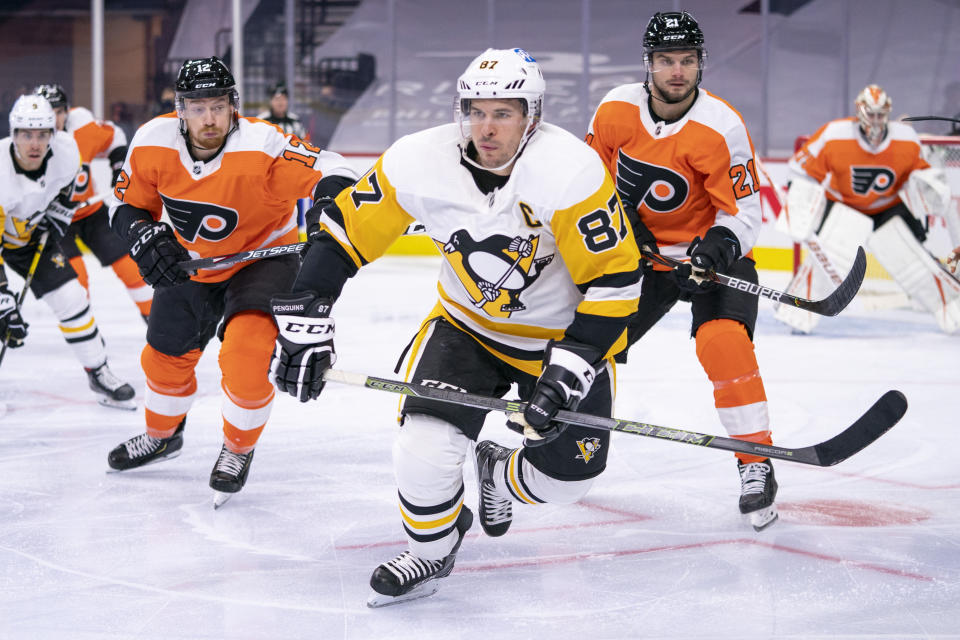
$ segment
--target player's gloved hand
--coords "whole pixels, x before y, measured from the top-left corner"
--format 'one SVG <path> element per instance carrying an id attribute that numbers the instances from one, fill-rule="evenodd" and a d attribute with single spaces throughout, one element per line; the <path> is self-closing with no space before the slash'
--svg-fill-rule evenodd
<path id="1" fill-rule="evenodd" d="M 690 262 L 679 266 L 673 271 L 680 289 L 689 293 L 701 293 L 707 291 L 716 286 L 715 282 L 705 279 L 698 282 L 690 278 L 693 271 L 692 266 L 707 272 L 726 272 L 729 268 L 740 256 L 740 244 L 734 233 L 725 227 L 717 226 L 709 228 L 702 239 L 698 236 L 693 240 L 688 248 L 687 253 L 691 258 Z"/>
<path id="2" fill-rule="evenodd" d="M 543 369 L 520 420 L 515 415 L 508 418 L 507 427 L 525 434 L 525 446 L 540 446 L 558 437 L 568 424 L 553 420 L 559 410 L 575 410 L 582 399 L 588 392 L 596 376 L 596 366 L 603 354 L 595 347 L 567 339 L 558 342 L 550 341 L 545 352 Z"/>
<path id="3" fill-rule="evenodd" d="M 60 195 L 51 201 L 43 212 L 37 224 L 36 231 L 40 232 L 49 231 L 51 236 L 50 240 L 54 241 L 59 238 L 63 237 L 72 221 L 75 210 L 79 203 L 70 201 L 68 197 Z"/>
<path id="4" fill-rule="evenodd" d="M 23 346 L 27 333 L 28 324 L 22 318 L 17 307 L 16 298 L 5 285 L 0 285 L 0 339 L 6 338 L 8 348 L 16 348 Z"/>
<path id="5" fill-rule="evenodd" d="M 188 274 L 179 266 L 179 262 L 190 259 L 188 252 L 180 245 L 169 226 L 163 222 L 151 221 L 138 221 L 131 228 L 128 236 L 133 242 L 129 253 L 137 264 L 141 275 L 148 284 L 154 287 L 174 286 L 190 280 Z"/>
<path id="6" fill-rule="evenodd" d="M 631 224 L 636 243 L 642 254 L 645 253 L 659 253 L 658 245 L 654 236 L 645 224 L 640 220 L 638 216 L 631 216 Z M 649 270 L 652 270 L 652 264 L 649 260 L 641 259 L 640 266 L 644 274 Z"/>
<path id="7" fill-rule="evenodd" d="M 305 212 L 304 218 L 306 237 L 306 242 L 300 253 L 301 257 L 305 256 L 309 246 L 310 241 L 314 239 L 319 233 L 321 229 L 319 221 L 324 208 L 334 202 L 334 198 L 329 196 L 318 198 L 312 207 Z"/>
<path id="8" fill-rule="evenodd" d="M 278 389 L 304 402 L 318 397 L 324 386 L 323 373 L 337 361 L 334 345 L 335 321 L 329 317 L 333 302 L 331 298 L 319 298 L 315 292 L 305 291 L 274 296 L 271 300 L 272 313 L 279 330 L 275 351 L 271 361 L 270 379 L 274 381 Z"/>

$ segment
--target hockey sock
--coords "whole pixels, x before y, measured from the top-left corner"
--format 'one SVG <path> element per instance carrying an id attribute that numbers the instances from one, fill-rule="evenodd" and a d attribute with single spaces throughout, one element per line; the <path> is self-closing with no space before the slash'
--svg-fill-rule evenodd
<path id="1" fill-rule="evenodd" d="M 51 310 L 59 322 L 59 328 L 65 340 L 82 366 L 88 369 L 95 369 L 107 361 L 106 350 L 91 309 L 86 290 L 82 287 L 77 279 L 72 279 L 56 289 L 44 295 L 41 299 Z"/>
<path id="2" fill-rule="evenodd" d="M 89 279 L 84 260 L 83 260 L 82 256 L 76 256 L 69 259 L 69 263 L 76 273 L 78 281 L 85 290 L 89 293 Z"/>
<path id="3" fill-rule="evenodd" d="M 126 286 L 128 294 L 137 306 L 142 316 L 149 316 L 152 303 L 153 288 L 146 284 L 140 275 L 136 264 L 130 256 L 126 255 L 114 262 L 111 266 L 117 276 Z"/>
<path id="4" fill-rule="evenodd" d="M 186 414 L 191 405 L 197 389 L 197 382 L 194 371 L 202 354 L 202 350 L 196 349 L 180 356 L 172 356 L 161 353 L 148 344 L 141 353 L 141 364 L 146 377 L 146 391 L 144 402 L 147 434 L 156 438 L 170 437 Z"/>
<path id="5" fill-rule="evenodd" d="M 219 355 L 224 397 L 222 406 L 224 441 L 228 449 L 237 454 L 247 453 L 254 448 L 271 412 L 275 389 L 267 376 L 277 334 L 277 329 L 271 317 L 260 311 L 245 311 L 232 316 L 226 325 L 223 342 Z"/>
<path id="6" fill-rule="evenodd" d="M 743 325 L 733 320 L 719 319 L 707 322 L 698 329 L 696 336 L 696 349 L 698 358 L 714 387 L 715 404 L 722 424 L 733 438 L 771 444 L 766 396 L 754 351 L 754 347 Z M 745 463 L 762 461 L 763 457 L 737 453 L 737 457 Z"/>

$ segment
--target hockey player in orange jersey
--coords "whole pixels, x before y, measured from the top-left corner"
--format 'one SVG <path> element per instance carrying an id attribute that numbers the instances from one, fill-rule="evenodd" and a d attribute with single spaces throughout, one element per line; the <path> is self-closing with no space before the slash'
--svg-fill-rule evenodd
<path id="1" fill-rule="evenodd" d="M 625 209 L 632 218 L 636 241 L 642 250 L 685 260 L 702 269 L 713 269 L 757 284 L 756 268 L 750 253 L 760 230 L 761 214 L 753 146 L 741 115 L 723 100 L 699 88 L 706 53 L 703 34 L 695 19 L 687 12 L 656 13 L 648 23 L 643 40 L 647 82 L 620 86 L 610 91 L 598 107 L 585 139 L 601 156 L 614 179 Z M 759 299 L 706 281 L 698 285 L 692 278 L 689 263 L 671 272 L 661 265 L 646 268 L 638 312 L 631 320 L 628 342 L 635 343 L 680 300 L 691 301 L 696 354 L 714 387 L 715 404 L 722 424 L 733 438 L 768 444 L 772 443 L 766 397 L 752 343 Z M 778 518 L 774 501 L 777 489 L 771 460 L 737 453 L 741 485 L 739 508 L 759 531 Z"/>
<path id="2" fill-rule="evenodd" d="M 231 72 L 217 57 L 185 61 L 176 80 L 176 113 L 155 117 L 136 132 L 114 190 L 117 202 L 111 211 L 111 227 L 131 244 L 131 253 L 146 281 L 156 289 L 141 360 L 147 383 L 145 403 L 146 432 L 119 445 L 107 456 L 110 467 L 121 471 L 177 455 L 182 445 L 186 416 L 198 387 L 194 369 L 207 343 L 216 335 L 222 342 L 219 357 L 223 391 L 222 422 L 224 443 L 210 476 L 210 485 L 216 492 L 215 507 L 244 487 L 256 445 L 269 416 L 275 391 L 267 376 L 277 330 L 270 313 L 270 296 L 290 289 L 300 262 L 295 254 L 188 275 L 178 266 L 183 260 L 287 244 L 297 241 L 295 201 L 300 197 L 333 198 L 357 177 L 341 156 L 318 149 L 262 120 L 238 117 L 239 99 Z M 164 208 L 172 224 L 159 221 Z"/>
<path id="3" fill-rule="evenodd" d="M 832 121 L 820 128 L 789 161 L 791 180 L 787 198 L 786 229 L 797 242 L 816 240 L 827 259 L 838 273 L 848 270 L 858 247 L 863 244 L 911 298 L 934 315 L 942 330 L 950 334 L 960 330 L 960 283 L 924 247 L 928 217 L 944 215 L 952 199 L 944 170 L 931 167 L 924 157 L 919 137 L 908 124 L 888 121 L 892 105 L 889 95 L 878 85 L 868 85 L 858 95 L 855 101 L 857 116 Z M 824 270 L 818 266 L 812 252 L 791 282 L 788 292 L 805 297 L 820 297 L 833 288 Z M 801 333 L 810 333 L 818 321 L 817 315 L 782 304 L 776 309 L 776 317 Z"/>
<path id="4" fill-rule="evenodd" d="M 119 174 L 127 151 L 127 140 L 124 131 L 109 121 L 97 120 L 88 109 L 81 107 L 71 108 L 66 92 L 59 84 L 44 84 L 35 88 L 34 92 L 47 98 L 55 112 L 57 129 L 72 135 L 80 151 L 82 165 L 74 184 L 73 201 L 79 203 L 110 193 L 108 185 L 95 185 L 90 164 L 96 158 L 105 158 L 109 161 L 112 172 L 111 186 Z M 149 315 L 153 292 L 138 273 L 136 264 L 128 254 L 129 246 L 109 228 L 108 208 L 105 202 L 99 201 L 77 209 L 66 235 L 60 242 L 61 249 L 76 272 L 80 283 L 89 290 L 89 279 L 77 241 L 81 240 L 104 267 L 110 266 L 126 287 L 140 314 L 146 320 Z"/>

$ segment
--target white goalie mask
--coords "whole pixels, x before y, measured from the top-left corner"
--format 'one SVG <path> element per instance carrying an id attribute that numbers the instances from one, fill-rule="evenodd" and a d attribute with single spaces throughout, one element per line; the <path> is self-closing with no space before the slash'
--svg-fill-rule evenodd
<path id="1" fill-rule="evenodd" d="M 885 137 L 889 117 L 892 107 L 892 102 L 888 94 L 879 85 L 871 84 L 864 88 L 857 96 L 855 104 L 861 129 L 866 140 L 873 146 L 877 146 Z"/>
<path id="2" fill-rule="evenodd" d="M 48 100 L 42 95 L 21 95 L 14 104 L 9 115 L 9 129 L 12 136 L 17 129 L 47 129 L 54 130 L 56 125 L 56 116 Z"/>
<path id="3" fill-rule="evenodd" d="M 527 118 L 526 127 L 515 154 L 504 164 L 492 170 L 500 170 L 510 165 L 519 155 L 541 123 L 545 83 L 540 68 L 535 59 L 522 48 L 508 49 L 488 49 L 472 61 L 458 80 L 458 94 L 454 104 L 455 118 L 459 125 L 462 139 L 461 153 L 465 161 L 481 169 L 491 170 L 491 168 L 480 166 L 466 155 L 468 143 L 471 139 L 470 104 L 471 99 L 520 99 L 524 105 L 524 114 Z"/>

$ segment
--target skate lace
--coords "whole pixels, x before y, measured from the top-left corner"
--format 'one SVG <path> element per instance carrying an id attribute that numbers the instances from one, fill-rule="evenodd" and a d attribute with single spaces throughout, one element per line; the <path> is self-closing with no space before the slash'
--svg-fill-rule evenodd
<path id="1" fill-rule="evenodd" d="M 94 371 L 94 375 L 99 384 L 111 391 L 114 391 L 125 384 L 125 383 L 115 376 L 105 363 L 101 367 Z"/>
<path id="2" fill-rule="evenodd" d="M 443 564 L 443 560 L 425 560 L 413 555 L 409 551 L 405 551 L 383 565 L 394 574 L 399 580 L 401 584 L 427 577 L 439 571 Z"/>
<path id="3" fill-rule="evenodd" d="M 237 454 L 225 448 L 221 452 L 216 465 L 216 471 L 228 473 L 233 476 L 239 476 L 242 471 L 247 458 L 249 454 Z"/>
<path id="4" fill-rule="evenodd" d="M 741 466 L 741 494 L 755 494 L 762 493 L 765 489 L 767 478 L 770 471 L 769 465 L 762 463 L 751 463 Z"/>
<path id="5" fill-rule="evenodd" d="M 503 498 L 498 495 L 492 482 L 484 482 L 482 487 L 484 519 L 487 524 L 493 525 L 512 520 L 512 508 L 511 501 Z"/>
<path id="6" fill-rule="evenodd" d="M 133 459 L 153 453 L 161 445 L 162 439 L 152 437 L 145 433 L 132 438 L 124 443 L 129 458 Z"/>

